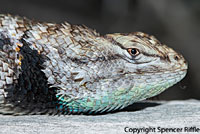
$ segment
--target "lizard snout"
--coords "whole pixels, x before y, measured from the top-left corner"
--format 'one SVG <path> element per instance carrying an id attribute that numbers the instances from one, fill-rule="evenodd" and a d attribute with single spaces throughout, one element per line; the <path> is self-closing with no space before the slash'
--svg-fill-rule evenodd
<path id="1" fill-rule="evenodd" d="M 176 53 L 170 53 L 168 54 L 169 60 L 173 66 L 175 66 L 176 69 L 185 70 L 189 69 L 188 68 L 188 64 L 184 57 L 180 54 L 175 52 Z"/>

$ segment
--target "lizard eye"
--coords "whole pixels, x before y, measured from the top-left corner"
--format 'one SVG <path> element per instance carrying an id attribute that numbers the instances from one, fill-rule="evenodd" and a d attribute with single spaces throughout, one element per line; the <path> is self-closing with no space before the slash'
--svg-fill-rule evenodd
<path id="1" fill-rule="evenodd" d="M 136 56 L 140 54 L 139 50 L 135 48 L 131 48 L 127 49 L 128 53 L 133 56 Z"/>

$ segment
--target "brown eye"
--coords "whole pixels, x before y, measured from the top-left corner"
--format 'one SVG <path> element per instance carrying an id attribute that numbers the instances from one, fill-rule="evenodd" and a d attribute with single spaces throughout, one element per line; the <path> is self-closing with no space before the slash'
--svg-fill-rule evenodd
<path id="1" fill-rule="evenodd" d="M 129 48 L 128 51 L 130 55 L 135 56 L 139 55 L 139 53 L 140 53 L 138 49 L 134 48 Z"/>

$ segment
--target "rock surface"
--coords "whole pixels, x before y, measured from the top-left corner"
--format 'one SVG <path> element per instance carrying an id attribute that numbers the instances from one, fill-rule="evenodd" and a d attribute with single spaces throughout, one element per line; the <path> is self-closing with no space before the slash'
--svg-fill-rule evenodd
<path id="1" fill-rule="evenodd" d="M 176 132 L 168 131 L 163 132 L 167 134 L 174 133 L 187 133 L 184 127 L 190 128 L 190 132 L 196 134 L 200 132 L 194 132 L 194 130 L 200 129 L 200 101 L 194 100 L 188 100 L 184 101 L 170 101 L 166 102 L 154 101 L 149 101 L 137 103 L 119 112 L 103 115 L 90 116 L 82 115 L 77 115 L 55 116 L 42 115 L 20 116 L 16 116 L 0 115 L 0 133 L 5 134 L 33 134 L 37 133 L 48 134 L 62 134 L 69 133 L 73 134 L 82 133 L 92 134 L 99 133 L 97 134 L 106 133 L 133 133 L 134 128 L 140 129 L 139 128 L 143 129 L 143 132 L 148 130 L 152 133 L 160 133 L 158 127 L 165 128 L 170 128 L 178 129 L 182 129 L 182 131 Z M 154 127 L 156 131 L 153 131 Z"/>

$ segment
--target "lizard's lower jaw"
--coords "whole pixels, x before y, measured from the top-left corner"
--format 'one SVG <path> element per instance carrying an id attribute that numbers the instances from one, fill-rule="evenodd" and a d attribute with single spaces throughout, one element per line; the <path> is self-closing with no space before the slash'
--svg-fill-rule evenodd
<path id="1" fill-rule="evenodd" d="M 187 72 L 187 65 L 184 66 L 184 67 L 175 71 L 169 72 L 171 71 L 165 72 L 150 73 L 142 74 L 144 73 L 138 74 L 130 74 L 125 75 L 125 77 L 117 83 L 122 83 L 115 86 L 115 85 L 111 79 L 111 82 L 106 81 L 106 80 L 101 84 L 105 86 L 106 83 L 108 83 L 108 86 L 112 87 L 112 89 L 101 87 L 101 91 L 100 92 L 96 92 L 93 96 L 94 97 L 89 96 L 85 96 L 81 98 L 78 98 L 74 100 L 65 100 L 64 98 L 60 98 L 60 104 L 63 105 L 67 105 L 69 110 L 76 113 L 77 112 L 82 112 L 84 113 L 90 111 L 98 112 L 109 111 L 119 109 L 121 109 L 135 102 L 149 98 L 157 95 L 164 91 L 168 88 L 172 86 L 184 78 Z M 61 109 L 63 108 L 62 106 Z"/>
<path id="2" fill-rule="evenodd" d="M 73 103 L 67 103 L 69 110 L 71 106 L 72 113 L 73 112 L 81 112 L 85 113 L 90 111 L 93 112 L 102 112 L 107 111 L 107 112 L 118 109 L 121 109 L 135 102 L 149 98 L 159 94 L 178 82 L 182 79 L 183 79 L 187 72 L 187 70 L 185 69 L 174 72 L 173 72 L 163 73 L 165 72 L 154 74 L 152 78 L 149 74 L 148 79 L 150 77 L 149 82 L 146 77 L 143 75 L 140 77 L 135 78 L 131 85 L 127 86 L 123 85 L 118 87 L 111 92 L 109 90 L 105 90 L 100 93 L 95 95 L 96 97 L 92 97 L 88 98 L 86 95 L 84 98 L 80 98 L 76 100 L 75 99 Z M 143 80 L 143 82 L 141 82 L 142 78 L 147 80 Z M 129 76 L 133 78 L 134 78 L 134 76 Z"/>

